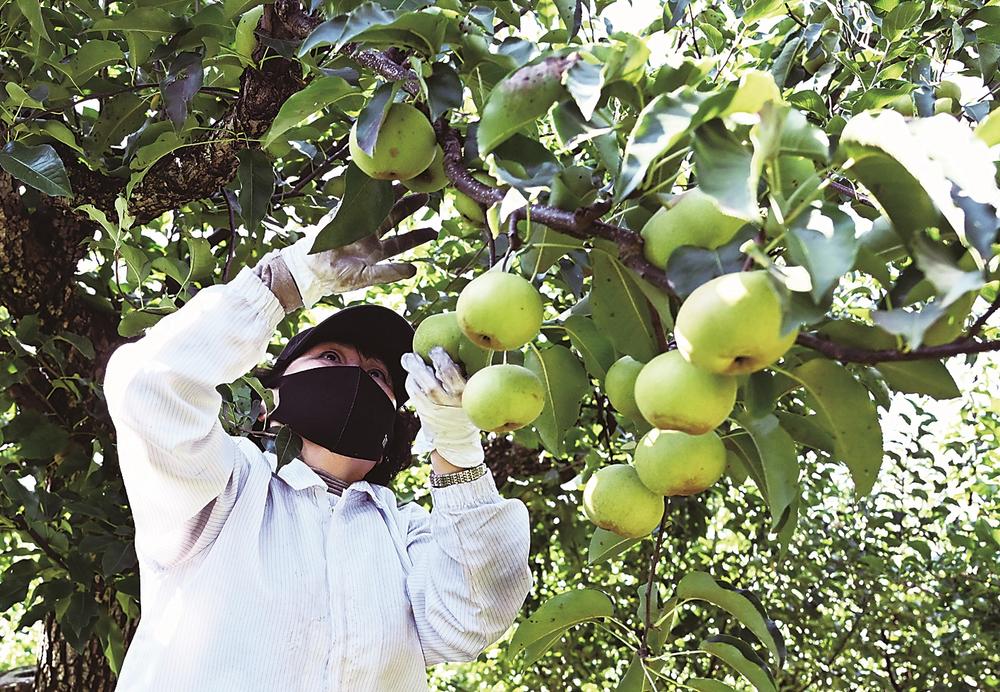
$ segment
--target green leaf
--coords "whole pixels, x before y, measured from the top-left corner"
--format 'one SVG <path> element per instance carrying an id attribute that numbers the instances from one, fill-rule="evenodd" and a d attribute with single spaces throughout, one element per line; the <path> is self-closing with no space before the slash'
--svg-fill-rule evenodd
<path id="1" fill-rule="evenodd" d="M 583 242 L 578 239 L 553 230 L 547 226 L 532 221 L 528 242 L 524 248 L 518 255 L 519 264 L 526 276 L 534 276 L 547 272 L 556 261 L 574 248 L 583 247 Z"/>
<path id="2" fill-rule="evenodd" d="M 924 6 L 923 2 L 911 1 L 902 2 L 891 9 L 884 18 L 882 24 L 882 35 L 891 42 L 901 37 L 907 29 L 913 26 L 922 15 Z"/>
<path id="3" fill-rule="evenodd" d="M 40 101 L 32 97 L 18 84 L 14 82 L 5 82 L 5 90 L 9 97 L 9 101 L 12 106 L 16 108 L 36 108 L 41 109 L 45 107 Z"/>
<path id="4" fill-rule="evenodd" d="M 297 434 L 287 425 L 281 425 L 275 439 L 276 470 L 281 468 L 293 460 L 300 456 L 302 448 L 302 438 Z"/>
<path id="5" fill-rule="evenodd" d="M 224 0 L 224 12 L 226 17 L 231 19 L 244 14 L 249 10 L 261 4 L 265 0 Z"/>
<path id="6" fill-rule="evenodd" d="M 112 97 L 104 102 L 98 119 L 92 132 L 94 142 L 93 151 L 103 153 L 111 146 L 118 146 L 129 135 L 142 127 L 145 121 L 149 104 L 148 100 L 132 93 L 125 93 Z"/>
<path id="7" fill-rule="evenodd" d="M 191 281 L 202 281 L 212 276 L 216 266 L 216 259 L 212 252 L 212 247 L 208 240 L 204 238 L 188 237 L 186 241 L 189 253 L 189 264 L 190 268 L 186 277 L 180 283 L 185 284 Z"/>
<path id="8" fill-rule="evenodd" d="M 341 103 L 352 98 L 359 103 L 350 103 L 351 107 L 360 105 L 361 94 L 344 79 L 336 76 L 322 76 L 314 79 L 303 89 L 290 96 L 282 105 L 262 141 L 262 147 L 267 148 L 290 129 L 298 126 L 313 115 L 333 105 L 349 105 Z"/>
<path id="9" fill-rule="evenodd" d="M 320 230 L 312 247 L 312 253 L 341 247 L 372 234 L 386 218 L 391 210 L 395 200 L 390 181 L 371 179 L 352 163 L 347 167 L 346 176 L 345 191 L 333 219 Z"/>
<path id="10" fill-rule="evenodd" d="M 524 665 L 530 665 L 570 628 L 584 622 L 613 616 L 613 607 L 611 599 L 604 592 L 594 589 L 579 589 L 558 594 L 547 600 L 525 621 L 520 624 L 511 639 L 508 651 L 509 657 L 514 658 L 523 651 L 526 653 Z M 542 650 L 535 649 L 532 656 L 528 658 L 526 649 L 533 644 L 544 641 L 548 645 Z"/>
<path id="11" fill-rule="evenodd" d="M 123 315 L 118 327 L 118 334 L 124 337 L 129 337 L 136 336 L 155 324 L 165 315 L 162 314 L 149 312 L 145 310 L 130 310 Z"/>
<path id="12" fill-rule="evenodd" d="M 676 597 L 682 600 L 702 600 L 712 604 L 728 612 L 755 635 L 768 650 L 778 663 L 778 668 L 783 667 L 787 653 L 783 637 L 778 627 L 767 615 L 758 599 L 748 591 L 736 588 L 725 582 L 718 582 L 708 573 L 696 571 L 685 575 L 678 584 L 676 591 Z"/>
<path id="13" fill-rule="evenodd" d="M 747 415 L 737 416 L 738 422 L 749 434 L 757 450 L 762 463 L 765 486 L 763 495 L 767 500 L 772 519 L 772 530 L 777 530 L 783 523 L 788 509 L 799 493 L 799 469 L 796 445 L 787 432 L 780 427 L 779 420 L 773 415 L 769 414 L 755 418 Z"/>
<path id="14" fill-rule="evenodd" d="M 138 31 L 149 34 L 174 34 L 184 29 L 185 23 L 181 18 L 172 16 L 163 9 L 156 7 L 133 7 L 123 15 L 118 15 L 97 20 L 87 32 L 106 31 Z"/>
<path id="15" fill-rule="evenodd" d="M 189 52 L 182 52 L 174 58 L 170 65 L 168 72 L 160 85 L 165 111 L 176 130 L 180 130 L 186 121 L 191 101 L 202 87 L 204 78 L 204 69 L 202 63 L 202 57 L 199 53 Z"/>
<path id="16" fill-rule="evenodd" d="M 867 391 L 847 370 L 832 361 L 817 357 L 793 370 L 792 375 L 802 383 L 807 393 L 806 402 L 817 414 L 818 420 L 834 439 L 834 456 L 848 466 L 855 484 L 855 493 L 857 497 L 865 496 L 870 492 L 878 475 L 883 456 L 882 434 L 876 408 Z"/>
<path id="17" fill-rule="evenodd" d="M 30 146 L 17 141 L 9 141 L 0 152 L 0 168 L 20 181 L 48 195 L 72 197 L 71 184 L 62 161 L 52 146 L 48 144 Z"/>
<path id="18" fill-rule="evenodd" d="M 33 559 L 22 559 L 14 562 L 5 569 L 3 578 L 0 582 L 0 612 L 6 612 L 14 605 L 25 601 L 31 581 L 36 577 L 38 570 L 38 563 Z"/>
<path id="19" fill-rule="evenodd" d="M 810 274 L 812 285 L 810 293 L 815 303 L 819 303 L 838 284 L 841 277 L 853 268 L 855 263 L 858 247 L 853 219 L 841 210 L 831 205 L 826 205 L 821 209 L 813 208 L 806 214 L 800 215 L 792 221 L 787 238 L 790 258 L 797 264 L 805 267 Z"/>
<path id="20" fill-rule="evenodd" d="M 756 231 L 751 227 L 747 227 L 735 234 L 730 241 L 714 249 L 710 249 L 693 246 L 680 246 L 670 254 L 665 272 L 670 276 L 678 295 L 685 299 L 699 286 L 716 277 L 741 270 L 745 257 L 739 248 L 748 240 L 756 236 Z"/>
<path id="21" fill-rule="evenodd" d="M 84 84 L 98 73 L 101 68 L 114 64 L 124 59 L 124 55 L 116 42 L 105 40 L 91 40 L 83 43 L 71 60 L 73 79 L 80 85 Z"/>
<path id="22" fill-rule="evenodd" d="M 649 304 L 641 290 L 617 258 L 603 251 L 593 251 L 590 256 L 593 271 L 590 299 L 593 319 L 597 325 L 610 339 L 619 353 L 623 353 L 643 362 L 647 362 L 658 352 L 658 345 L 652 325 Z"/>
<path id="23" fill-rule="evenodd" d="M 797 442 L 807 447 L 833 455 L 834 451 L 834 443 L 833 438 L 817 421 L 817 416 L 813 415 L 805 416 L 785 411 L 776 411 L 775 415 L 777 416 L 781 426 Z"/>
<path id="24" fill-rule="evenodd" d="M 701 692 L 736 692 L 736 689 L 726 683 L 712 679 L 696 677 L 685 680 L 684 684 Z"/>
<path id="25" fill-rule="evenodd" d="M 161 158 L 184 145 L 184 141 L 172 129 L 162 133 L 152 142 L 137 149 L 130 163 L 130 168 L 135 171 L 147 170 Z"/>
<path id="26" fill-rule="evenodd" d="M 524 66 L 506 77 L 493 88 L 483 109 L 477 131 L 477 140 L 480 156 L 484 157 L 518 130 L 545 114 L 556 103 L 565 99 L 568 95 L 562 84 L 563 73 L 579 58 L 571 57 L 547 57 L 536 63 Z"/>
<path id="27" fill-rule="evenodd" d="M 428 90 L 428 105 L 432 121 L 436 120 L 449 110 L 462 108 L 463 100 L 463 94 L 464 88 L 458 75 L 452 67 L 445 63 L 433 63 L 431 75 L 425 79 Z"/>
<path id="28" fill-rule="evenodd" d="M 752 153 L 739 143 L 720 120 L 713 120 L 695 130 L 693 149 L 694 153 L 694 164 L 701 190 L 715 198 L 724 213 L 753 222 L 759 219 L 757 200 L 757 186 L 760 170 L 754 163 Z"/>
<path id="29" fill-rule="evenodd" d="M 377 24 L 372 24 L 363 30 L 355 33 L 353 24 L 356 14 L 363 10 L 359 7 L 350 17 L 338 42 L 338 47 L 349 41 L 372 46 L 390 46 L 402 48 L 410 48 L 428 57 L 433 57 L 439 52 L 448 29 L 455 24 L 445 15 L 436 10 L 404 13 L 387 22 L 382 20 L 391 18 L 391 14 L 382 12 L 379 7 Z"/>
<path id="30" fill-rule="evenodd" d="M 395 84 L 387 82 L 380 85 L 374 92 L 371 98 L 359 114 L 356 123 L 356 135 L 357 143 L 361 150 L 370 156 L 373 155 L 378 136 L 393 101 L 393 95 L 396 89 Z"/>
<path id="31" fill-rule="evenodd" d="M 124 659 L 125 651 L 125 645 L 123 636 L 120 628 L 116 622 L 110 618 L 103 618 L 107 623 L 107 633 L 103 639 L 103 652 L 108 662 L 110 668 L 116 676 L 119 672 Z"/>
<path id="32" fill-rule="evenodd" d="M 249 232 L 255 232 L 267 214 L 275 185 L 275 175 L 270 158 L 262 151 L 254 149 L 245 149 L 238 153 L 239 164 L 237 170 L 237 177 L 240 185 L 239 198 L 240 213 Z"/>
<path id="33" fill-rule="evenodd" d="M 41 11 L 42 3 L 34 0 L 17 0 L 17 5 L 28 21 L 32 31 L 47 41 L 51 42 Z"/>
<path id="34" fill-rule="evenodd" d="M 628 138 L 620 171 L 615 181 L 615 201 L 620 202 L 641 184 L 647 172 L 654 161 L 674 147 L 697 125 L 720 112 L 721 108 L 706 109 L 706 96 L 686 87 L 678 92 L 671 94 L 662 94 L 654 98 L 640 113 Z"/>
<path id="35" fill-rule="evenodd" d="M 561 22 L 568 32 L 565 41 L 568 43 L 580 30 L 582 18 L 582 0 L 554 0 Z"/>
<path id="36" fill-rule="evenodd" d="M 591 119 L 599 101 L 604 81 L 602 66 L 580 59 L 574 63 L 564 74 L 563 80 L 567 89 L 577 105 L 583 117 L 587 120 Z"/>
<path id="37" fill-rule="evenodd" d="M 990 245 L 997 237 L 996 209 L 1000 207 L 1000 194 L 995 179 L 995 165 L 988 146 L 955 118 L 945 114 L 908 121 L 891 109 L 873 113 L 862 113 L 849 120 L 840 137 L 839 158 L 849 163 L 848 171 L 861 181 L 885 210 L 895 230 L 905 238 L 929 226 L 940 226 L 941 216 L 968 246 L 975 247 L 984 258 L 991 255 Z M 978 213 L 969 214 L 976 207 L 995 222 L 983 230 L 977 222 Z"/>
<path id="38" fill-rule="evenodd" d="M 899 392 L 926 395 L 936 399 L 949 399 L 961 396 L 961 392 L 944 363 L 935 360 L 887 362 L 880 363 L 875 366 L 892 389 Z"/>
<path id="39" fill-rule="evenodd" d="M 713 655 L 720 659 L 741 675 L 760 692 L 776 692 L 776 687 L 772 674 L 762 659 L 755 653 L 751 647 L 738 638 L 724 634 L 718 634 L 702 642 L 700 646 L 701 650 Z"/>
<path id="40" fill-rule="evenodd" d="M 590 543 L 588 554 L 588 564 L 592 565 L 616 557 L 641 542 L 642 538 L 627 538 L 610 531 L 596 527 Z"/>
<path id="41" fill-rule="evenodd" d="M 785 6 L 782 0 L 756 0 L 746 10 L 742 17 L 742 22 L 748 26 L 763 19 L 780 14 L 785 13 Z"/>
<path id="42" fill-rule="evenodd" d="M 567 430 L 576 423 L 579 417 L 582 400 L 589 390 L 589 382 L 586 372 L 577 357 L 566 346 L 554 345 L 544 349 L 531 349 L 525 356 L 524 365 L 536 374 L 543 383 L 545 394 L 544 408 L 534 424 L 546 448 L 555 456 L 563 455 L 564 441 Z"/>
<path id="43" fill-rule="evenodd" d="M 599 381 L 603 381 L 607 370 L 616 359 L 615 349 L 610 341 L 598 328 L 592 319 L 581 315 L 572 315 L 564 321 L 562 325 L 576 350 L 581 354 L 588 373 Z"/>

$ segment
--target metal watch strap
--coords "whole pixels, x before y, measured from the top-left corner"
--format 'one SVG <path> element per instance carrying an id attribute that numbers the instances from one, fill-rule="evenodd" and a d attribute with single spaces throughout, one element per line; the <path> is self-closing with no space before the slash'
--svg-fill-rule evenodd
<path id="1" fill-rule="evenodd" d="M 442 474 L 439 474 L 432 470 L 430 476 L 430 480 L 431 486 L 436 488 L 445 487 L 455 484 L 474 481 L 486 474 L 487 467 L 484 462 L 479 465 L 459 471 Z"/>

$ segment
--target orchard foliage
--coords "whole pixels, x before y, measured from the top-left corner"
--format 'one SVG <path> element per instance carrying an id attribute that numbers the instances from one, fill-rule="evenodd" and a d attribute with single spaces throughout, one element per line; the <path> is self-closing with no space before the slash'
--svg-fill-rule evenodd
<path id="1" fill-rule="evenodd" d="M 43 620 L 47 651 L 69 644 L 90 676 L 119 665 L 140 608 L 131 525 L 99 382 L 109 353 L 216 282 L 317 225 L 316 251 L 341 246 L 380 230 L 431 227 L 439 232 L 410 284 L 372 289 L 365 298 L 398 306 L 415 322 L 456 309 L 461 289 L 488 271 L 520 274 L 543 296 L 542 329 L 527 345 L 496 353 L 456 339 L 452 345 L 469 372 L 500 362 L 532 371 L 543 386 L 544 408 L 530 427 L 490 436 L 489 460 L 508 495 L 524 499 L 535 522 L 532 559 L 539 587 L 516 630 L 458 686 L 512 681 L 532 689 L 582 687 L 652 690 L 675 683 L 702 690 L 873 686 L 996 685 L 997 647 L 981 646 L 995 601 L 996 481 L 951 470 L 883 431 L 882 422 L 893 401 L 947 400 L 963 394 L 943 360 L 1000 350 L 1000 335 L 987 321 L 998 305 L 998 188 L 1000 7 L 974 2 L 637 2 L 649 24 L 623 31 L 624 2 L 341 2 L 14 0 L 0 6 L 0 132 L 1 382 L 0 529 L 16 538 L 3 541 L 0 611 L 23 603 L 22 628 Z M 580 506 L 583 487 L 599 469 L 627 463 L 650 424 L 640 402 L 606 376 L 614 363 L 643 364 L 674 350 L 692 357 L 673 324 L 684 307 L 713 346 L 779 337 L 787 340 L 758 367 L 726 373 L 737 400 L 710 427 L 726 447 L 726 477 L 698 496 L 662 498 L 665 511 L 650 537 L 628 538 L 589 525 Z M 760 271 L 779 299 L 775 329 L 748 311 L 723 317 L 696 290 L 722 275 Z M 222 419 L 233 435 L 250 431 L 254 377 L 225 386 Z M 949 458 L 995 460 L 996 418 L 980 405 L 979 436 L 963 437 Z M 953 515 L 943 510 L 951 483 L 980 499 Z M 398 488 L 425 503 L 418 468 Z M 61 689 L 58 676 L 41 663 L 38 689 Z M 954 633 L 925 635 L 930 618 L 943 618 Z M 278 327 L 284 338 L 295 332 L 302 317 L 294 314 Z M 666 376 L 645 389 L 670 394 L 674 383 Z M 923 583 L 940 592 L 898 597 Z M 914 521 L 905 515 L 914 506 L 931 507 Z M 857 521 L 830 507 L 855 507 Z"/>

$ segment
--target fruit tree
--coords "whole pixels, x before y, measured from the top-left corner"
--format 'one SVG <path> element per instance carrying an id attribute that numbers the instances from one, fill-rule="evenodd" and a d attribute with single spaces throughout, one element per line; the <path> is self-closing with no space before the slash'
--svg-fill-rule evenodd
<path id="1" fill-rule="evenodd" d="M 758 689 L 983 689 L 999 685 L 996 551 L 1000 539 L 996 396 L 991 353 L 1000 350 L 998 229 L 1000 7 L 981 0 L 776 1 L 445 0 L 422 2 L 208 0 L 0 2 L 0 264 L 0 613 L 17 613 L 10 628 L 37 641 L 33 689 L 109 691 L 141 611 L 132 526 L 100 384 L 109 353 L 213 284 L 316 227 L 316 252 L 372 235 L 420 229 L 437 239 L 412 253 L 420 271 L 409 282 L 323 302 L 331 310 L 361 299 L 391 305 L 418 325 L 417 353 L 444 348 L 470 375 L 462 406 L 487 434 L 487 459 L 505 495 L 523 499 L 532 517 L 535 589 L 515 629 L 476 663 L 434 674 L 441 689 Z M 232 435 L 249 433 L 260 383 L 250 374 L 223 387 L 222 422 Z M 399 497 L 427 503 L 425 465 L 417 463 L 396 482 Z M 281 323 L 271 354 L 312 317 L 295 314 Z M 943 432 L 933 426 L 943 405 L 967 422 Z"/>

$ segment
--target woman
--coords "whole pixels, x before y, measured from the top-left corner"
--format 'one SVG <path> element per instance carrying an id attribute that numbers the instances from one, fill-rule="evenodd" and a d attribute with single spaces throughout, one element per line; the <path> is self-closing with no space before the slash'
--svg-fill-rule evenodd
<path id="1" fill-rule="evenodd" d="M 221 398 L 216 388 L 245 374 L 260 361 L 282 316 L 328 295 L 413 276 L 411 264 L 382 261 L 428 240 L 425 233 L 416 232 L 383 241 L 371 236 L 344 248 L 308 255 L 314 235 L 266 255 L 227 284 L 210 286 L 151 328 L 141 340 L 120 347 L 110 359 L 103 387 L 117 431 L 120 464 L 135 521 L 141 584 L 141 621 L 120 673 L 118 691 L 426 690 L 425 667 L 442 661 L 471 661 L 512 624 L 533 582 L 528 567 L 529 523 L 521 501 L 501 498 L 484 463 L 480 435 L 459 406 L 464 378 L 442 349 L 435 349 L 432 368 L 410 351 L 413 329 L 398 315 L 378 306 L 351 307 L 291 339 L 265 383 L 276 390 L 276 406 L 267 417 L 287 424 L 304 439 L 299 457 L 278 468 L 275 453 L 259 449 L 250 439 L 226 434 L 218 419 Z M 397 411 L 409 397 L 421 423 L 414 451 L 430 451 L 432 513 L 413 503 L 399 506 L 387 483 L 408 458 L 408 438 Z"/>

